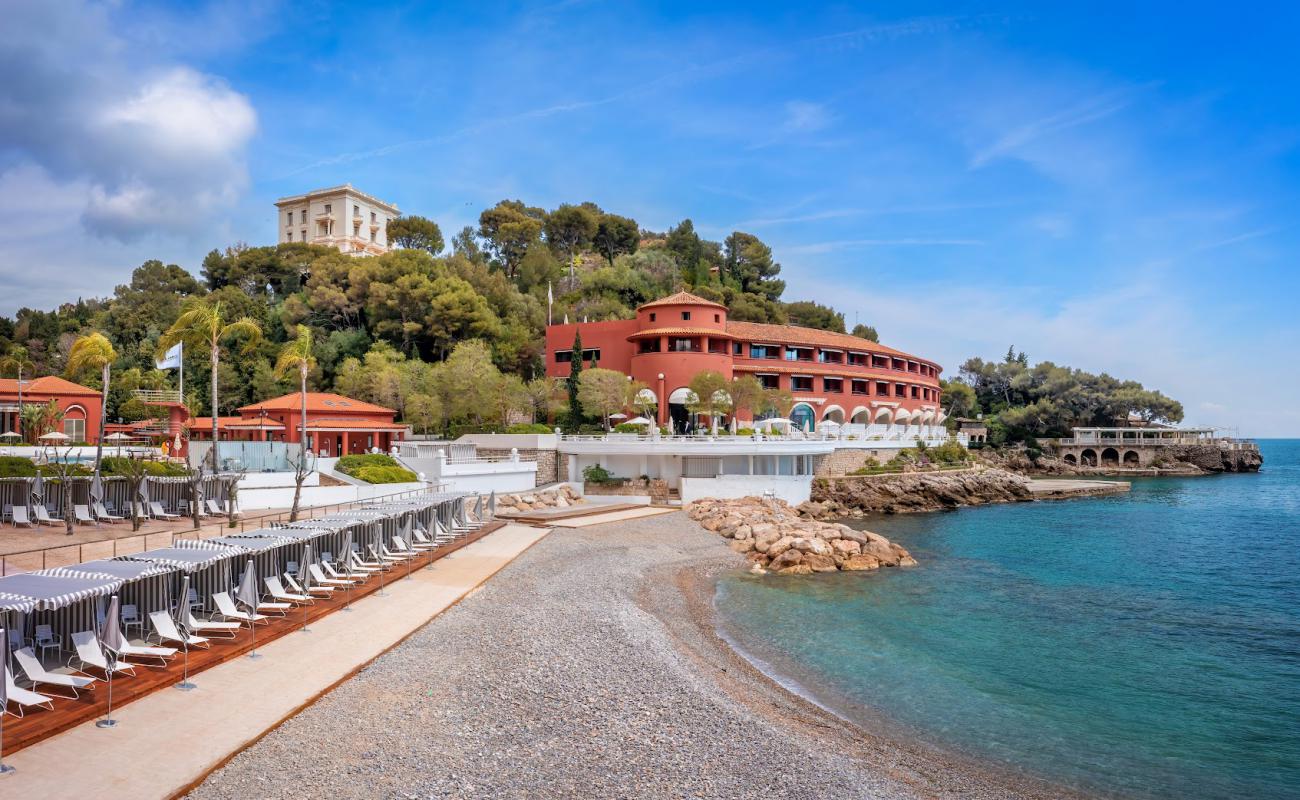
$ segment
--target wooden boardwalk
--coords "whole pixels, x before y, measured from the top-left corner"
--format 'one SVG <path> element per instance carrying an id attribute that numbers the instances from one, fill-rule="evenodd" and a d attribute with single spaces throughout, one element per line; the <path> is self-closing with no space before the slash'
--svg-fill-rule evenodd
<path id="1" fill-rule="evenodd" d="M 255 626 L 254 634 L 243 628 L 235 639 L 211 638 L 211 648 L 190 650 L 189 671 L 192 676 L 246 654 L 255 646 L 259 647 L 301 629 L 312 622 L 342 609 L 355 600 L 380 591 L 381 587 L 403 580 L 408 573 L 423 568 L 504 526 L 505 522 L 496 520 L 452 542 L 421 554 L 406 564 L 399 565 L 356 586 L 350 591 L 335 591 L 333 597 L 293 609 L 285 617 L 269 617 L 268 624 Z M 90 690 L 83 690 L 79 699 L 55 698 L 53 711 L 30 708 L 22 719 L 10 715 L 5 718 L 3 752 L 7 755 L 91 720 L 104 716 L 107 710 L 108 686 L 102 679 Z M 168 689 L 183 679 L 183 656 L 178 653 L 165 668 L 136 665 L 136 676 L 116 676 L 113 681 L 113 705 L 115 709 L 162 689 Z"/>

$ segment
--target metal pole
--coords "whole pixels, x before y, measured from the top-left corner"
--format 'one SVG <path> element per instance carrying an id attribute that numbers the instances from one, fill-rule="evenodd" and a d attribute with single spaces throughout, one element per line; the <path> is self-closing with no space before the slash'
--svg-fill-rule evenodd
<path id="1" fill-rule="evenodd" d="M 107 658 L 108 698 L 108 705 L 105 719 L 99 720 L 95 723 L 96 727 L 101 728 L 111 728 L 116 726 L 116 721 L 111 718 L 112 698 L 113 674 L 115 670 L 116 660 L 115 656 Z"/>

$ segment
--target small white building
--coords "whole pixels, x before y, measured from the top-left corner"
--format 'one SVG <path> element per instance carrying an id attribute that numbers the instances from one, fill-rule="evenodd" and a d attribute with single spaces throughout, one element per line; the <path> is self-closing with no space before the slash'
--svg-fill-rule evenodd
<path id="1" fill-rule="evenodd" d="M 316 190 L 299 195 L 281 198 L 276 201 L 279 222 L 277 239 L 279 243 L 300 242 L 335 247 L 341 252 L 355 256 L 378 255 L 388 252 L 387 223 L 401 214 L 396 206 L 360 191 L 349 184 Z"/>

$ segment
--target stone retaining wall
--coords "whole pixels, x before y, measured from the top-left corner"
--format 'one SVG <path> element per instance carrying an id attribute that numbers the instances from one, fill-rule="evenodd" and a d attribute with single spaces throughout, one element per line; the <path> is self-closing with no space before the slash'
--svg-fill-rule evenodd
<path id="1" fill-rule="evenodd" d="M 526 461 L 536 461 L 537 465 L 536 482 L 538 486 L 551 484 L 559 480 L 557 476 L 557 463 L 560 459 L 555 449 L 520 449 L 518 453 L 521 460 Z M 478 456 L 489 458 L 509 458 L 510 450 L 506 449 L 480 448 L 475 449 Z"/>

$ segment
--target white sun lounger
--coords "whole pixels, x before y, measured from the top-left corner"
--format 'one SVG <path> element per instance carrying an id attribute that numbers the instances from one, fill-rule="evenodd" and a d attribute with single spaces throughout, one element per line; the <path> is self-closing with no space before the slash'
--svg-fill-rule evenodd
<path id="1" fill-rule="evenodd" d="M 125 517 L 110 514 L 103 503 L 101 502 L 93 504 L 94 516 L 99 520 L 113 524 L 125 521 Z"/>
<path id="2" fill-rule="evenodd" d="M 381 562 L 385 562 L 390 565 L 403 562 L 407 560 L 409 556 L 395 554 L 388 550 L 387 547 L 382 544 L 377 552 L 372 545 L 371 550 L 372 555 L 377 556 Z"/>
<path id="3" fill-rule="evenodd" d="M 336 570 L 333 565 L 326 560 L 321 566 L 327 576 L 336 580 L 347 580 L 355 584 L 364 581 L 365 577 L 352 578 Z"/>
<path id="4" fill-rule="evenodd" d="M 219 592 L 212 596 L 217 609 L 218 615 L 224 618 L 244 622 L 254 623 L 261 622 L 266 623 L 267 617 L 259 613 L 239 610 L 228 592 Z"/>
<path id="5" fill-rule="evenodd" d="M 80 524 L 85 524 L 98 525 L 98 523 L 91 515 L 88 506 L 79 504 L 74 505 L 74 517 L 76 522 Z"/>
<path id="6" fill-rule="evenodd" d="M 46 707 L 50 712 L 54 710 L 52 698 L 18 687 L 14 681 L 7 665 L 0 664 L 0 668 L 3 668 L 7 698 L 8 702 L 14 704 L 18 710 L 15 716 L 22 718 L 27 707 Z M 6 706 L 0 713 L 11 713 Z"/>
<path id="7" fill-rule="evenodd" d="M 46 670 L 31 648 L 24 648 L 14 651 L 14 656 L 21 670 L 32 683 L 35 688 L 42 684 L 69 689 L 72 693 L 70 699 L 75 699 L 79 697 L 77 690 L 83 688 L 93 687 L 96 678 L 55 673 Z"/>
<path id="8" fill-rule="evenodd" d="M 335 586 L 345 587 L 353 585 L 356 581 L 345 578 L 334 578 L 327 576 L 319 564 L 311 564 L 307 567 L 313 579 L 319 584 L 326 587 Z"/>
<path id="9" fill-rule="evenodd" d="M 314 603 L 314 599 L 308 595 L 300 593 L 293 593 L 286 591 L 284 587 L 278 578 L 274 576 L 269 576 L 264 579 L 268 592 L 274 599 L 295 604 L 305 604 Z"/>
<path id="10" fill-rule="evenodd" d="M 214 516 L 223 516 L 227 513 L 222 509 L 220 503 L 214 499 L 207 499 L 206 504 L 208 509 Z"/>
<path id="11" fill-rule="evenodd" d="M 284 579 L 290 589 L 300 594 L 306 594 L 327 598 L 333 595 L 334 587 L 322 585 L 313 586 L 307 589 L 300 585 L 292 573 L 285 572 Z"/>
<path id="12" fill-rule="evenodd" d="M 156 501 L 152 501 L 148 504 L 151 514 L 155 519 L 168 520 L 172 520 L 181 519 L 180 515 L 167 512 L 163 509 L 161 502 Z"/>
<path id="13" fill-rule="evenodd" d="M 166 667 L 168 658 L 172 657 L 178 652 L 176 648 L 142 645 L 137 645 L 125 640 L 117 655 L 124 657 L 133 657 L 158 660 L 158 664 L 148 664 L 148 666 Z"/>
<path id="14" fill-rule="evenodd" d="M 94 667 L 106 675 L 108 671 L 108 661 L 96 635 L 93 631 L 83 631 L 72 634 L 72 639 L 75 650 L 74 660 L 82 665 L 83 671 L 85 667 Z M 120 661 L 116 661 L 114 672 L 135 675 L 133 665 Z"/>
<path id="15" fill-rule="evenodd" d="M 37 503 L 33 508 L 35 516 L 35 521 L 38 525 L 42 524 L 46 524 L 57 527 L 62 524 L 62 521 L 53 519 L 50 515 L 47 508 L 42 504 Z"/>
<path id="16" fill-rule="evenodd" d="M 358 553 L 354 552 L 349 554 L 349 565 L 356 572 L 364 574 L 371 574 L 382 571 L 383 567 L 377 563 L 363 561 Z"/>
<path id="17" fill-rule="evenodd" d="M 200 632 L 210 636 L 221 636 L 225 638 L 236 638 L 237 632 L 243 625 L 239 622 L 234 622 L 210 620 L 199 620 L 193 616 L 192 611 L 186 609 L 185 624 L 187 630 Z"/>
<path id="18" fill-rule="evenodd" d="M 27 508 L 24 506 L 14 506 L 12 509 L 12 522 L 15 527 L 22 525 L 33 527 L 33 523 L 29 517 Z"/>
<path id="19" fill-rule="evenodd" d="M 210 647 L 210 643 L 206 638 L 191 634 L 187 635 L 182 633 L 169 613 L 164 610 L 151 612 L 148 616 L 155 634 L 160 641 L 173 643 L 187 647 Z"/>

